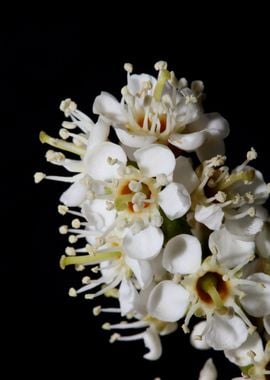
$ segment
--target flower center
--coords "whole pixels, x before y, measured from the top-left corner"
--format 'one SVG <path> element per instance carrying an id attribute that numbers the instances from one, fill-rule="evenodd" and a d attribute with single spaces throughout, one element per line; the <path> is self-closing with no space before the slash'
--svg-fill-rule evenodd
<path id="1" fill-rule="evenodd" d="M 218 273 L 214 272 L 207 272 L 206 274 L 199 278 L 196 285 L 196 289 L 199 297 L 201 301 L 209 305 L 214 305 L 218 308 L 222 308 L 224 306 L 223 301 L 228 297 L 229 291 L 228 284 L 222 279 L 222 275 Z"/>
<path id="2" fill-rule="evenodd" d="M 139 212 L 146 208 L 148 208 L 152 202 L 153 195 L 151 190 L 148 184 L 141 182 L 137 180 L 126 180 L 121 182 L 117 190 L 117 195 L 115 201 L 115 207 L 118 211 L 122 211 L 126 210 L 133 213 Z"/>
<path id="3" fill-rule="evenodd" d="M 150 132 L 152 129 L 152 122 L 153 122 L 149 117 L 147 118 L 146 119 L 144 115 L 140 115 L 136 118 L 137 124 L 138 124 L 140 128 L 149 130 Z M 156 123 L 155 132 L 157 132 L 157 128 L 159 133 L 163 133 L 166 129 L 166 114 L 159 114 L 155 122 Z"/>

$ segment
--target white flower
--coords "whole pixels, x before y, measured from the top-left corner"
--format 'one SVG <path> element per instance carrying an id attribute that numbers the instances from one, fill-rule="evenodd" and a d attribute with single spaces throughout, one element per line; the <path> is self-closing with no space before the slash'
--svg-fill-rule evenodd
<path id="1" fill-rule="evenodd" d="M 176 163 L 174 156 L 168 147 L 155 144 L 136 150 L 134 154 L 138 168 L 132 165 L 126 165 L 127 159 L 125 152 L 120 146 L 109 142 L 104 142 L 91 151 L 85 159 L 87 163 L 87 172 L 92 181 L 92 189 L 97 181 L 103 184 L 92 190 L 95 198 L 99 198 L 106 199 L 110 206 L 116 209 L 117 213 L 118 221 L 122 220 L 127 225 L 136 225 L 133 227 L 139 229 L 151 224 L 159 227 L 162 223 L 162 218 L 160 214 L 159 207 L 161 208 L 169 219 L 173 220 L 182 216 L 188 211 L 191 203 L 189 194 L 182 183 L 172 182 L 171 179 Z"/>
<path id="2" fill-rule="evenodd" d="M 156 360 L 161 356 L 162 350 L 160 336 L 166 335 L 174 332 L 177 328 L 177 324 L 158 320 L 151 315 L 149 313 L 147 302 L 150 293 L 153 288 L 154 284 L 151 284 L 139 293 L 132 297 L 129 297 L 129 314 L 127 314 L 128 321 L 123 321 L 116 324 L 105 323 L 102 327 L 106 330 L 115 331 L 130 331 L 139 329 L 140 332 L 128 335 L 124 335 L 119 333 L 113 333 L 110 340 L 111 343 L 118 341 L 129 342 L 139 340 L 143 340 L 145 345 L 149 350 L 144 356 L 145 359 L 152 360 Z M 110 308 L 103 308 L 99 307 L 98 312 L 94 314 L 96 315 L 102 312 L 117 312 L 123 315 L 122 308 L 118 309 Z M 130 293 L 129 289 L 126 293 Z M 134 320 L 129 320 L 134 317 Z M 133 289 L 131 293 L 134 293 Z M 120 307 L 121 305 L 121 299 L 120 301 Z M 94 308 L 95 313 L 96 308 Z"/>
<path id="3" fill-rule="evenodd" d="M 270 341 L 267 342 L 264 351 L 263 349 L 261 340 L 256 334 L 254 338 L 250 337 L 250 341 L 245 344 L 234 352 L 226 353 L 226 356 L 233 362 L 239 365 L 239 363 L 248 363 L 248 365 L 241 368 L 243 377 L 239 378 L 235 378 L 231 380 L 243 379 L 256 380 L 267 380 L 270 374 L 269 366 L 270 354 Z M 247 349 L 251 349 L 248 352 Z"/>
<path id="4" fill-rule="evenodd" d="M 202 115 L 200 101 L 203 85 L 200 81 L 193 82 L 190 90 L 185 79 L 177 80 L 173 72 L 167 71 L 167 63 L 163 62 L 162 66 L 158 63 L 156 67 L 159 72 L 157 79 L 147 74 L 131 75 L 128 69 L 127 85 L 122 90 L 122 99 L 120 103 L 109 93 L 103 92 L 96 98 L 93 107 L 93 112 L 107 118 L 112 124 L 121 143 L 130 147 L 136 148 L 145 146 L 154 142 L 169 143 L 185 151 L 196 151 L 201 159 L 209 158 L 213 155 L 224 152 L 223 139 L 230 133 L 227 121 L 217 114 Z"/>
<path id="5" fill-rule="evenodd" d="M 205 225 L 212 230 L 219 230 L 222 224 L 225 223 L 227 228 L 235 235 L 246 237 L 254 237 L 261 229 L 264 221 L 267 217 L 267 213 L 260 205 L 266 201 L 269 195 L 269 190 L 268 186 L 264 181 L 261 173 L 247 165 L 251 159 L 256 159 L 256 153 L 252 148 L 247 154 L 247 158 L 245 162 L 234 170 L 229 175 L 229 168 L 223 165 L 226 158 L 221 156 L 217 156 L 203 163 L 196 172 L 199 179 L 199 184 L 192 194 L 192 207 L 194 210 L 194 220 Z"/>
<path id="6" fill-rule="evenodd" d="M 149 296 L 148 307 L 151 315 L 165 321 L 176 321 L 186 315 L 183 328 L 187 333 L 189 321 L 193 314 L 199 313 L 201 316 L 205 316 L 207 321 L 205 328 L 201 335 L 207 344 L 217 350 L 237 348 L 246 340 L 249 331 L 254 331 L 254 327 L 238 303 L 239 295 L 242 306 L 248 311 L 253 307 L 252 301 L 250 308 L 248 300 L 252 298 L 252 293 L 256 284 L 253 280 L 240 278 L 236 275 L 243 266 L 254 257 L 248 248 L 247 252 L 243 251 L 241 245 L 233 251 L 222 250 L 222 244 L 217 245 L 213 243 L 213 237 L 209 247 L 216 254 L 205 259 L 201 266 L 201 247 L 198 239 L 193 236 L 184 234 L 173 237 L 166 245 L 163 256 L 163 264 L 167 270 L 175 275 L 185 275 L 179 284 L 168 280 L 160 282 L 151 292 Z M 230 262 L 230 254 L 235 264 L 231 266 L 224 265 Z M 238 256 L 235 261 L 234 256 L 238 249 Z M 266 310 L 259 309 L 263 316 Z M 268 301 L 264 301 L 264 305 L 268 305 Z"/>
<path id="7" fill-rule="evenodd" d="M 264 353 L 263 344 L 261 339 L 258 333 L 254 332 L 253 334 L 249 336 L 247 340 L 239 347 L 233 350 L 225 350 L 224 353 L 227 358 L 233 363 L 239 366 L 239 367 L 243 367 L 248 366 L 254 362 L 254 360 L 257 362 L 262 360 Z"/>
<path id="8" fill-rule="evenodd" d="M 105 141 L 106 141 L 109 133 L 109 124 L 104 118 L 100 117 L 96 124 L 87 116 L 77 109 L 76 104 L 68 98 L 61 103 L 60 109 L 65 113 L 65 116 L 70 116 L 72 121 L 63 123 L 64 128 L 59 131 L 61 139 L 51 137 L 42 131 L 40 137 L 41 142 L 48 144 L 56 148 L 73 153 L 79 156 L 80 160 L 69 159 L 61 152 L 50 150 L 46 153 L 47 161 L 59 166 L 62 166 L 69 171 L 76 174 L 70 177 L 64 176 L 51 176 L 41 175 L 35 176 L 36 183 L 44 178 L 52 180 L 67 182 L 72 184 L 62 195 L 60 199 L 62 203 L 69 207 L 73 207 L 80 206 L 89 196 L 89 180 L 87 170 L 87 159 L 90 152 Z M 78 127 L 82 133 L 69 132 Z M 71 138 L 72 142 L 66 140 Z"/>

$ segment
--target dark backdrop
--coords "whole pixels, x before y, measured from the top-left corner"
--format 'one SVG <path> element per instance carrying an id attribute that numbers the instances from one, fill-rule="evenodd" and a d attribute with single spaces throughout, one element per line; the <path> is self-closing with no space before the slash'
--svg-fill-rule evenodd
<path id="1" fill-rule="evenodd" d="M 230 121 L 231 134 L 227 141 L 228 162 L 232 165 L 241 162 L 250 146 L 254 146 L 260 154 L 255 166 L 265 171 L 265 177 L 270 181 L 268 137 L 268 93 L 269 83 L 267 55 L 261 39 L 264 33 L 261 23 L 256 30 L 247 22 L 244 29 L 235 25 L 236 34 L 229 36 L 232 20 L 226 19 L 223 25 L 218 18 L 214 24 L 210 24 L 208 33 L 203 24 L 176 25 L 175 29 L 155 30 L 156 34 L 145 30 L 138 20 L 133 38 L 124 27 L 118 32 L 111 25 L 102 36 L 100 30 L 104 25 L 96 27 L 76 24 L 24 24 L 17 27 L 16 31 L 6 30 L 1 34 L 6 64 L 2 72 L 2 82 L 6 88 L 3 106 L 2 139 L 2 163 L 3 219 L 9 238 L 3 237 L 1 276 L 4 280 L 1 297 L 6 303 L 3 313 L 7 318 L 3 327 L 8 336 L 6 348 L 15 359 L 16 364 L 9 366 L 10 371 L 17 366 L 20 372 L 39 378 L 41 374 L 49 378 L 55 376 L 62 378 L 74 372 L 75 379 L 130 379 L 151 380 L 158 375 L 163 380 L 196 379 L 200 368 L 211 352 L 198 352 L 189 347 L 188 338 L 180 331 L 163 339 L 164 354 L 158 362 L 148 362 L 143 359 L 144 347 L 142 343 L 108 343 L 109 334 L 99 328 L 105 320 L 92 316 L 92 304 L 99 304 L 98 300 L 91 303 L 82 298 L 70 299 L 67 294 L 68 287 L 79 285 L 80 274 L 71 270 L 60 271 L 58 261 L 67 242 L 58 234 L 58 227 L 64 220 L 56 211 L 59 196 L 66 186 L 55 182 L 44 182 L 37 187 L 31 180 L 35 171 L 54 172 L 54 167 L 47 164 L 43 156 L 47 149 L 38 142 L 38 133 L 42 129 L 55 136 L 64 117 L 58 107 L 61 100 L 70 97 L 78 103 L 80 109 L 91 116 L 91 104 L 102 89 L 119 96 L 119 92 L 125 81 L 124 62 L 133 62 L 135 71 L 154 73 L 153 64 L 160 59 L 167 60 L 178 77 L 184 76 L 189 80 L 200 79 L 205 82 L 207 97 L 205 107 L 207 111 L 217 111 Z M 219 379 L 228 380 L 239 371 L 225 361 L 222 354 L 213 353 L 214 359 L 220 371 Z M 123 33 L 128 37 L 124 41 Z"/>

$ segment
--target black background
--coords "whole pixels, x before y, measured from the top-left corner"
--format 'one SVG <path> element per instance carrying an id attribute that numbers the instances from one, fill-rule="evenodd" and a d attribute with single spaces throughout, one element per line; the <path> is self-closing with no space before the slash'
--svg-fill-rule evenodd
<path id="1" fill-rule="evenodd" d="M 104 319 L 92 316 L 92 306 L 99 304 L 99 300 L 92 302 L 79 298 L 69 298 L 67 292 L 70 286 L 78 286 L 81 274 L 72 270 L 60 271 L 58 262 L 66 244 L 65 239 L 58 234 L 58 226 L 66 221 L 56 211 L 59 196 L 66 186 L 59 183 L 46 181 L 38 186 L 33 184 L 33 172 L 44 171 L 51 174 L 55 173 L 55 168 L 47 164 L 43 156 L 47 149 L 38 142 L 38 133 L 42 129 L 56 136 L 64 115 L 59 110 L 60 100 L 70 97 L 77 102 L 79 109 L 91 116 L 92 101 L 103 89 L 119 97 L 120 88 L 125 84 L 126 75 L 122 67 L 125 62 L 132 62 L 136 73 L 145 72 L 155 74 L 153 66 L 156 61 L 162 59 L 167 61 L 178 77 L 184 76 L 189 80 L 201 79 L 205 82 L 207 96 L 205 107 L 206 111 L 217 111 L 230 121 L 231 134 L 227 141 L 228 163 L 233 166 L 242 161 L 251 145 L 260 153 L 255 165 L 265 173 L 266 180 L 270 181 L 269 160 L 268 118 L 269 106 L 269 78 L 266 46 L 263 39 L 264 31 L 263 22 L 254 15 L 254 20 L 247 20 L 238 27 L 238 20 L 232 30 L 232 19 L 225 18 L 222 24 L 218 16 L 208 22 L 208 33 L 204 21 L 199 17 L 196 21 L 191 17 L 185 26 L 180 18 L 174 29 L 159 27 L 150 19 L 123 24 L 119 31 L 113 24 L 107 25 L 104 36 L 101 32 L 105 26 L 101 23 L 98 27 L 75 23 L 20 24 L 15 30 L 5 29 L 1 33 L 5 64 L 2 72 L 3 96 L 2 139 L 1 143 L 3 219 L 8 235 L 3 235 L 1 279 L 4 279 L 2 288 L 3 314 L 6 318 L 2 328 L 8 337 L 5 348 L 12 358 L 16 357 L 14 364 L 8 367 L 10 371 L 17 367 L 21 373 L 38 378 L 42 375 L 50 377 L 59 375 L 61 379 L 73 372 L 76 379 L 138 379 L 145 380 L 160 376 L 162 380 L 197 379 L 198 373 L 204 362 L 212 353 L 195 351 L 189 345 L 188 338 L 180 331 L 162 339 L 164 354 L 158 362 L 148 362 L 141 358 L 145 350 L 142 342 L 108 344 L 109 333 L 100 329 Z M 237 368 L 225 361 L 222 354 L 213 353 L 214 360 L 219 370 L 219 379 L 227 380 L 238 373 Z M 131 38 L 130 23 L 135 31 Z M 255 29 L 253 21 L 259 22 Z"/>

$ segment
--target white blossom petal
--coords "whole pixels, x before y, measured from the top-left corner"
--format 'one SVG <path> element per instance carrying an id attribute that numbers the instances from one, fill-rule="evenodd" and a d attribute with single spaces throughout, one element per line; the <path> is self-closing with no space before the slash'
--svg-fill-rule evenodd
<path id="1" fill-rule="evenodd" d="M 153 143 L 157 140 L 156 136 L 139 135 L 132 132 L 127 131 L 121 128 L 114 128 L 117 135 L 121 143 L 129 147 L 138 148 L 149 145 Z"/>
<path id="2" fill-rule="evenodd" d="M 136 305 L 136 301 L 138 301 L 138 293 L 135 287 L 130 280 L 123 278 L 119 288 L 119 300 L 121 312 L 122 317 L 123 316 L 134 310 L 134 306 Z"/>
<path id="3" fill-rule="evenodd" d="M 99 144 L 102 142 L 106 141 L 108 137 L 110 129 L 110 125 L 107 120 L 106 120 L 100 116 L 97 122 L 93 127 L 91 131 L 88 143 L 87 149 L 88 151 L 94 147 L 94 146 Z"/>
<path id="4" fill-rule="evenodd" d="M 82 204 L 86 199 L 87 191 L 87 186 L 82 182 L 84 181 L 79 181 L 74 183 L 61 195 L 60 200 L 64 204 L 69 207 L 76 207 Z"/>
<path id="5" fill-rule="evenodd" d="M 197 238 L 191 235 L 186 234 L 182 234 L 176 236 L 169 240 L 164 250 L 163 257 L 163 265 L 170 273 L 177 274 L 188 274 L 195 273 L 200 267 L 202 255 L 202 251 L 200 242 Z"/>
<path id="6" fill-rule="evenodd" d="M 220 228 L 222 229 L 212 232 L 209 238 L 209 247 L 212 253 L 217 253 L 218 262 L 228 268 L 232 268 L 246 261 L 250 257 L 254 254 L 255 250 L 255 243 L 251 241 L 245 241 L 237 239 L 237 237 L 232 234 L 225 228 Z"/>
<path id="7" fill-rule="evenodd" d="M 263 320 L 264 326 L 267 333 L 270 335 L 270 314 L 266 316 L 263 318 Z"/>
<path id="8" fill-rule="evenodd" d="M 196 153 L 201 163 L 202 162 L 209 159 L 210 159 L 215 156 L 219 154 L 219 155 L 223 155 L 225 152 L 225 145 L 223 140 L 221 137 L 217 136 L 208 135 L 206 140 L 203 145 L 199 147 L 196 151 Z"/>
<path id="9" fill-rule="evenodd" d="M 129 257 L 134 259 L 141 260 L 146 260 L 151 259 L 157 256 L 161 250 L 164 238 L 162 231 L 158 228 L 150 225 L 136 234 L 134 234 L 129 230 L 123 240 L 123 246 L 126 253 Z"/>
<path id="10" fill-rule="evenodd" d="M 119 145 L 109 142 L 103 142 L 95 147 L 86 155 L 85 160 L 86 170 L 89 176 L 96 180 L 110 180 L 117 177 L 117 171 L 119 167 L 118 163 L 112 165 L 108 162 L 108 158 L 116 159 L 120 161 L 122 164 L 126 165 L 127 161 L 126 155 L 123 149 Z"/>
<path id="11" fill-rule="evenodd" d="M 256 206 L 255 210 L 256 214 L 255 216 L 251 216 L 247 215 L 239 219 L 230 219 L 228 211 L 225 220 L 225 226 L 231 233 L 240 237 L 253 239 L 258 232 L 260 232 L 267 217 L 267 210 L 260 206 Z M 248 204 L 235 211 L 230 210 L 230 215 L 234 216 L 240 213 L 246 212 L 250 207 Z"/>
<path id="12" fill-rule="evenodd" d="M 207 135 L 206 131 L 199 131 L 201 132 L 197 132 L 184 134 L 175 133 L 171 134 L 168 140 L 171 144 L 177 147 L 182 150 L 189 152 L 189 151 L 193 151 L 199 148 L 205 141 L 207 137 Z"/>
<path id="13" fill-rule="evenodd" d="M 130 258 L 127 255 L 125 258 L 126 264 L 130 267 L 136 278 L 138 282 L 141 289 L 142 289 L 148 286 L 151 282 L 153 278 L 153 273 L 152 266 L 150 262 L 145 260 L 137 260 Z"/>
<path id="14" fill-rule="evenodd" d="M 148 351 L 143 357 L 146 359 L 151 360 L 155 360 L 159 359 L 162 353 L 162 348 L 159 336 L 155 330 L 151 328 L 148 328 L 145 332 L 143 336 L 145 346 L 149 349 L 149 353 Z"/>
<path id="15" fill-rule="evenodd" d="M 240 301 L 245 310 L 252 316 L 257 317 L 263 317 L 270 314 L 270 276 L 264 273 L 256 273 L 251 275 L 246 279 L 250 280 L 250 283 L 244 284 L 240 284 L 239 287 L 245 294 L 245 295 Z"/>
<path id="16" fill-rule="evenodd" d="M 224 214 L 220 205 L 216 204 L 213 204 L 209 206 L 199 205 L 197 205 L 195 209 L 195 220 L 207 226 L 209 229 L 214 230 L 219 230 L 221 226 Z"/>
<path id="17" fill-rule="evenodd" d="M 82 212 L 85 217 L 89 223 L 89 219 L 92 219 L 94 214 L 98 215 L 101 219 L 103 223 L 95 226 L 99 229 L 104 229 L 108 228 L 112 225 L 115 220 L 116 216 L 116 212 L 115 209 L 109 210 L 107 209 L 106 200 L 100 199 L 93 199 L 95 200 L 85 202 L 82 206 Z"/>
<path id="18" fill-rule="evenodd" d="M 210 346 L 216 350 L 234 349 L 240 346 L 247 339 L 248 335 L 248 329 L 244 322 L 237 316 L 220 315 L 214 314 L 207 322 L 207 326 L 204 332 L 205 338 L 206 343 Z"/>
<path id="19" fill-rule="evenodd" d="M 191 200 L 189 194 L 183 184 L 172 182 L 161 191 L 158 195 L 158 202 L 160 206 L 166 215 L 170 220 L 174 220 L 183 216 L 189 209 L 191 205 Z"/>
<path id="20" fill-rule="evenodd" d="M 269 222 L 265 222 L 263 227 L 256 237 L 256 242 L 257 252 L 259 256 L 264 258 L 269 259 L 270 257 L 270 224 Z"/>
<path id="21" fill-rule="evenodd" d="M 172 152 L 168 147 L 158 144 L 154 144 L 138 149 L 134 154 L 136 160 L 139 167 L 143 172 L 145 176 L 150 177 L 155 177 L 161 174 L 170 175 L 173 171 L 176 163 L 175 158 Z"/>
<path id="22" fill-rule="evenodd" d="M 147 305 L 149 313 L 154 317 L 162 321 L 175 322 L 184 316 L 188 306 L 189 302 L 189 292 L 180 285 L 174 283 L 171 281 L 167 280 L 161 282 L 151 291 Z"/>
<path id="23" fill-rule="evenodd" d="M 217 371 L 212 359 L 208 359 L 204 365 L 204 366 L 200 372 L 198 380 L 216 380 L 217 378 Z"/>
<path id="24" fill-rule="evenodd" d="M 133 74 L 128 77 L 128 81 L 127 86 L 130 93 L 134 96 L 135 96 L 141 93 L 141 92 L 144 88 L 146 82 L 150 82 L 152 86 L 153 87 L 156 83 L 156 78 L 153 77 L 153 76 L 146 74 L 142 73 L 144 74 Z"/>
<path id="25" fill-rule="evenodd" d="M 106 92 L 101 92 L 101 94 L 95 98 L 95 100 L 93 104 L 93 113 L 102 115 L 116 123 L 127 123 L 128 121 L 127 113 L 123 107 L 114 96 Z"/>
<path id="26" fill-rule="evenodd" d="M 259 361 L 263 358 L 264 352 L 263 344 L 261 339 L 258 333 L 254 332 L 253 334 L 248 336 L 247 340 L 239 347 L 237 349 L 231 350 L 225 350 L 224 353 L 227 358 L 233 363 L 240 367 L 248 366 L 248 365 L 252 364 L 253 360 L 254 359 L 248 354 L 252 351 L 255 355 L 254 360 Z"/>
<path id="27" fill-rule="evenodd" d="M 203 334 L 205 328 L 207 324 L 207 322 L 205 321 L 201 321 L 194 326 L 192 331 L 190 335 L 190 341 L 191 345 L 197 349 L 204 350 L 210 349 L 211 347 L 205 342 L 205 338 Z"/>
<path id="28" fill-rule="evenodd" d="M 188 158 L 181 156 L 179 156 L 176 160 L 176 164 L 174 172 L 173 177 L 174 182 L 180 183 L 184 185 L 188 192 L 191 194 L 199 184 L 199 180 L 195 172 L 192 167 L 191 160 Z"/>

